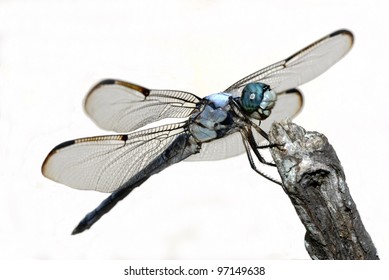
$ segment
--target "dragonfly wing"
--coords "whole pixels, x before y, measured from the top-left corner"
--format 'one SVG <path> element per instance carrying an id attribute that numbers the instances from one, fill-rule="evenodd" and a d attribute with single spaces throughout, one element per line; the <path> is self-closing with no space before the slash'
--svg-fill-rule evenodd
<path id="1" fill-rule="evenodd" d="M 186 159 L 186 161 L 206 161 L 219 160 L 239 155 L 245 151 L 242 142 L 242 138 L 240 133 L 233 133 L 233 134 L 214 140 L 210 142 L 202 143 L 200 152 Z"/>
<path id="2" fill-rule="evenodd" d="M 219 160 L 239 155 L 246 151 L 242 141 L 242 135 L 238 132 L 222 138 L 202 144 L 200 153 L 193 155 L 185 160 L 190 161 L 202 161 Z M 277 101 L 269 117 L 264 121 L 262 121 L 260 127 L 266 132 L 268 132 L 273 122 L 282 120 L 287 118 L 290 119 L 294 118 L 301 110 L 303 105 L 303 94 L 297 89 L 292 89 L 277 95 Z M 257 143 L 260 144 L 266 140 L 254 130 L 253 133 Z"/>
<path id="3" fill-rule="evenodd" d="M 277 100 L 275 105 L 269 117 L 262 121 L 261 122 L 260 126 L 265 132 L 269 132 L 270 129 L 273 122 L 278 122 L 282 120 L 295 118 L 300 112 L 302 110 L 304 101 L 303 96 L 300 90 L 294 88 L 284 92 L 277 94 Z"/>
<path id="4" fill-rule="evenodd" d="M 57 146 L 49 153 L 42 166 L 42 172 L 44 176 L 55 181 L 77 189 L 94 190 L 105 192 L 112 192 L 122 188 L 128 187 L 135 183 L 160 171 L 172 164 L 181 161 L 196 151 L 196 147 L 188 142 L 187 123 L 171 124 L 121 135 L 91 137 L 68 141 Z"/>
<path id="5" fill-rule="evenodd" d="M 225 92 L 230 92 L 240 96 L 244 86 L 252 82 L 261 82 L 269 85 L 274 92 L 279 93 L 294 88 L 311 80 L 323 73 L 337 62 L 351 49 L 353 42 L 353 36 L 351 32 L 346 30 L 339 30 L 326 36 L 303 49 L 286 59 L 253 73 L 237 82 L 228 88 Z"/>
<path id="6" fill-rule="evenodd" d="M 85 111 L 98 126 L 106 130 L 114 131 L 120 133 L 124 133 L 132 131 L 151 123 L 166 118 L 181 118 L 189 116 L 200 100 L 197 96 L 187 92 L 168 90 L 151 90 L 138 85 L 122 81 L 109 79 L 102 81 L 92 88 L 85 98 L 84 105 Z"/>

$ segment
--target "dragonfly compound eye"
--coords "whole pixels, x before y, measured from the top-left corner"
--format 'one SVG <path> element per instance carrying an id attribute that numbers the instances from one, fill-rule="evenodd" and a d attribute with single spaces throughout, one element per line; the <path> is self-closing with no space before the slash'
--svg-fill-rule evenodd
<path id="1" fill-rule="evenodd" d="M 251 113 L 255 111 L 259 108 L 264 97 L 264 93 L 268 90 L 269 90 L 269 86 L 265 84 L 257 82 L 258 83 L 250 83 L 246 85 L 243 89 L 241 99 L 241 103 L 243 108 L 246 112 Z"/>
<path id="2" fill-rule="evenodd" d="M 247 113 L 252 117 L 256 119 L 264 120 L 270 115 L 271 111 L 275 104 L 277 97 L 274 91 L 272 91 L 268 85 L 258 82 L 254 83 L 250 83 L 246 85 L 243 89 L 241 99 L 241 103 L 243 110 Z"/>

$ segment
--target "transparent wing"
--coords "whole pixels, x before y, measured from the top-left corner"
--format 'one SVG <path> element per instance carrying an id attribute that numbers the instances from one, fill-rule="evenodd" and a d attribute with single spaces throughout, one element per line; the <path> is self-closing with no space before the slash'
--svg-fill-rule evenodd
<path id="1" fill-rule="evenodd" d="M 242 141 L 242 137 L 239 133 L 235 133 L 225 137 L 214 140 L 206 143 L 202 143 L 200 152 L 186 159 L 186 161 L 206 161 L 219 160 L 239 155 L 245 151 Z"/>
<path id="2" fill-rule="evenodd" d="M 42 172 L 44 176 L 55 181 L 77 189 L 94 190 L 105 192 L 112 192 L 146 176 L 150 176 L 173 163 L 168 162 L 172 156 L 176 156 L 176 162 L 180 161 L 192 153 L 184 152 L 187 138 L 186 129 L 186 123 L 176 123 L 139 131 L 129 134 L 84 138 L 70 141 L 60 144 L 51 151 L 45 160 L 42 166 Z M 179 137 L 182 145 L 176 145 Z M 166 154 L 166 150 L 171 154 Z"/>
<path id="3" fill-rule="evenodd" d="M 353 42 L 353 36 L 351 32 L 346 30 L 338 30 L 315 42 L 286 59 L 258 71 L 240 80 L 228 88 L 225 92 L 231 92 L 237 95 L 241 95 L 242 87 L 249 83 L 259 81 L 269 85 L 277 94 L 286 90 L 294 88 L 311 80 L 323 73 L 337 62 L 351 49 Z"/>
<path id="4" fill-rule="evenodd" d="M 278 122 L 282 120 L 295 118 L 300 112 L 302 110 L 304 102 L 303 96 L 300 90 L 296 89 L 290 89 L 290 90 L 277 94 L 277 100 L 275 105 L 271 112 L 270 116 L 268 118 L 261 122 L 260 126 L 265 132 L 269 132 L 270 129 L 273 122 Z"/>
<path id="5" fill-rule="evenodd" d="M 200 100 L 197 96 L 187 92 L 168 90 L 151 90 L 138 85 L 122 81 L 109 79 L 102 81 L 92 88 L 85 98 L 84 105 L 85 111 L 98 126 L 104 129 L 121 133 L 129 132 L 153 122 L 166 118 L 181 118 L 189 116 Z"/>
<path id="6" fill-rule="evenodd" d="M 238 132 L 225 137 L 202 144 L 200 153 L 193 155 L 185 160 L 190 161 L 202 161 L 219 160 L 239 155 L 245 152 L 245 148 L 242 142 L 242 136 Z M 271 126 L 274 121 L 280 121 L 287 118 L 290 119 L 294 118 L 301 110 L 303 105 L 303 97 L 301 92 L 297 89 L 292 89 L 277 95 L 277 102 L 270 115 L 266 120 L 262 121 L 260 126 L 265 132 L 269 131 Z M 266 140 L 255 131 L 253 131 L 254 136 L 258 144 Z"/>

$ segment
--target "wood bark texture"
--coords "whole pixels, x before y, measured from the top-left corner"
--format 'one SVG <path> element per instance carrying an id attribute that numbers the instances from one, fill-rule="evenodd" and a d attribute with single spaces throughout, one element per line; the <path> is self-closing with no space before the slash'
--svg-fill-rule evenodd
<path id="1" fill-rule="evenodd" d="M 306 229 L 305 242 L 305 247 L 312 259 L 334 259 L 341 260 L 350 259 L 354 260 L 369 259 L 379 259 L 376 249 L 369 234 L 365 229 L 346 183 L 344 171 L 334 150 L 324 135 L 317 132 L 307 132 L 301 127 L 293 123 L 285 121 L 281 123 L 274 123 L 269 134 L 270 142 L 281 145 L 271 149 L 271 153 L 282 179 L 284 191 L 289 197 Z"/>

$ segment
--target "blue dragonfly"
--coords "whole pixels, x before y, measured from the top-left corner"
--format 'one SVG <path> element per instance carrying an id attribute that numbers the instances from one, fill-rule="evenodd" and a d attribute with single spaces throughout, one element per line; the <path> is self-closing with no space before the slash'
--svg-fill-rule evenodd
<path id="1" fill-rule="evenodd" d="M 274 163 L 267 162 L 261 154 L 259 149 L 273 145 L 261 145 L 268 138 L 267 133 L 272 122 L 294 117 L 302 108 L 303 96 L 296 87 L 309 81 L 320 75 L 341 59 L 351 49 L 353 42 L 352 32 L 345 30 L 338 30 L 322 38 L 287 58 L 251 74 L 235 83 L 223 91 L 201 98 L 191 93 L 173 90 L 156 90 L 120 80 L 108 79 L 100 82 L 92 88 L 85 98 L 84 107 L 87 114 L 102 129 L 113 131 L 120 134 L 82 138 L 68 141 L 54 147 L 43 162 L 42 172 L 45 177 L 73 188 L 111 193 L 98 207 L 84 217 L 71 234 L 78 234 L 89 228 L 135 188 L 144 183 L 149 177 L 182 160 L 202 161 L 223 159 L 246 153 L 252 169 L 262 176 L 278 184 L 282 184 L 258 169 L 254 161 L 254 157 L 262 164 L 274 166 Z M 145 126 L 161 120 L 179 117 L 180 122 L 139 130 Z"/>

